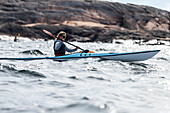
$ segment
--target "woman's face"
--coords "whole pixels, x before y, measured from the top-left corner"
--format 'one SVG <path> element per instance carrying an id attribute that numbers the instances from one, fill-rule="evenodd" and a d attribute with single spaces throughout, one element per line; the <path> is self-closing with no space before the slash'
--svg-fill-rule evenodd
<path id="1" fill-rule="evenodd" d="M 66 38 L 66 34 L 61 34 L 60 33 L 59 38 L 61 38 L 64 42 Z"/>

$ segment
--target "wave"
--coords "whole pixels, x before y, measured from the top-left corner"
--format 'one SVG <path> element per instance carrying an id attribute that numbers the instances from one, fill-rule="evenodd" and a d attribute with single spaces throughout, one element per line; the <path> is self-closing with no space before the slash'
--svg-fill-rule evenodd
<path id="1" fill-rule="evenodd" d="M 6 74 L 19 77 L 23 76 L 36 77 L 41 78 L 45 78 L 47 77 L 42 74 L 35 71 L 25 70 L 19 70 L 15 69 L 15 66 L 14 65 L 4 66 L 6 65 L 2 66 L 2 70 L 1 68 L 0 72 L 6 73 Z"/>
<path id="2" fill-rule="evenodd" d="M 158 57 L 157 60 L 169 61 L 167 60 L 169 59 L 162 57 Z"/>
<path id="3" fill-rule="evenodd" d="M 34 55 L 47 55 L 45 54 L 39 50 L 26 50 L 28 51 L 23 51 L 19 53 L 21 54 Z"/>
<path id="4" fill-rule="evenodd" d="M 140 68 L 140 67 L 145 68 L 146 68 L 150 65 L 143 63 L 136 63 L 132 62 L 134 63 L 130 62 L 129 65 L 132 66 Z"/>
<path id="5" fill-rule="evenodd" d="M 47 77 L 42 74 L 35 71 L 25 70 L 20 70 L 15 73 L 20 74 L 21 74 L 25 76 L 34 77 L 42 78 L 46 78 Z"/>

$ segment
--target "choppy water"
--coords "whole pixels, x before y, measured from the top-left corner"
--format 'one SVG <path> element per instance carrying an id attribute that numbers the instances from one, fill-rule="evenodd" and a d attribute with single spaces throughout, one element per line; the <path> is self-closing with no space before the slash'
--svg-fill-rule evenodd
<path id="1" fill-rule="evenodd" d="M 170 113 L 170 48 L 170 43 L 166 42 L 161 42 L 166 44 L 164 45 L 153 45 L 157 42 L 153 41 L 143 45 L 136 44 L 132 41 L 127 41 L 117 40 L 112 43 L 84 43 L 72 42 L 75 44 L 85 49 L 88 49 L 97 52 L 126 52 L 161 49 L 161 51 L 154 57 L 146 61 L 138 62 L 125 62 L 108 60 L 92 59 L 87 59 L 73 60 L 62 62 L 58 62 L 50 60 L 24 61 L 0 61 L 0 112 L 3 113 Z M 34 41 L 27 39 L 20 39 L 20 42 L 13 42 L 13 37 L 4 36 L 0 36 L 0 57 L 24 57 L 47 56 L 53 56 L 53 41 L 46 41 L 38 40 Z"/>

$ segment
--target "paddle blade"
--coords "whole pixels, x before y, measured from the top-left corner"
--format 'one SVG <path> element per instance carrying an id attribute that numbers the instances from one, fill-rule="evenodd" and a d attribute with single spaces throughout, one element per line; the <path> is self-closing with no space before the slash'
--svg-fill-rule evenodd
<path id="1" fill-rule="evenodd" d="M 96 52 L 90 51 L 87 53 L 94 53 Z"/>
<path id="2" fill-rule="evenodd" d="M 43 29 L 43 32 L 53 37 L 54 38 L 56 38 L 55 35 L 54 35 L 48 31 Z"/>

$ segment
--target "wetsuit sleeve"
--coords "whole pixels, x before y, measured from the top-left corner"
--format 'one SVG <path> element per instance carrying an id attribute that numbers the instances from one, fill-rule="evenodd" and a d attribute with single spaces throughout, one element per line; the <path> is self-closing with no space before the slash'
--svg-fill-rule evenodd
<path id="1" fill-rule="evenodd" d="M 67 46 L 65 47 L 67 52 L 74 52 L 78 49 L 77 48 L 73 49 L 69 49 Z"/>
<path id="2" fill-rule="evenodd" d="M 58 50 L 60 48 L 63 43 L 64 42 L 58 41 L 56 42 L 55 43 L 55 48 L 53 49 Z"/>

